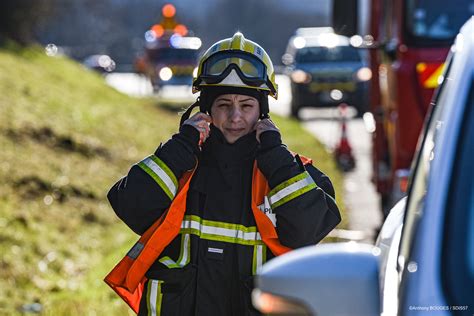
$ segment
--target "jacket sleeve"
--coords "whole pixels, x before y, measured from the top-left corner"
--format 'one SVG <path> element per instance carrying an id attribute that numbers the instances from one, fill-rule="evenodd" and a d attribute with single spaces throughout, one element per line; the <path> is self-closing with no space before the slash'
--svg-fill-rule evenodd
<path id="1" fill-rule="evenodd" d="M 199 133 L 193 126 L 183 125 L 178 133 L 163 145 L 159 146 L 155 153 L 132 166 L 127 175 L 118 181 L 108 192 L 108 199 L 117 216 L 123 221 L 136 233 L 140 235 L 158 219 L 169 206 L 178 188 L 178 180 L 184 172 L 193 168 L 196 162 L 196 157 L 199 152 L 198 144 L 199 138 Z"/>
<path id="2" fill-rule="evenodd" d="M 312 165 L 303 166 L 299 157 L 294 157 L 281 142 L 280 133 L 268 130 L 260 135 L 261 143 L 257 158 L 257 163 L 259 168 L 265 176 L 271 189 L 268 196 L 271 207 L 276 216 L 276 229 L 281 243 L 291 248 L 297 248 L 318 243 L 342 220 L 335 199 L 334 189 L 328 177 Z"/>

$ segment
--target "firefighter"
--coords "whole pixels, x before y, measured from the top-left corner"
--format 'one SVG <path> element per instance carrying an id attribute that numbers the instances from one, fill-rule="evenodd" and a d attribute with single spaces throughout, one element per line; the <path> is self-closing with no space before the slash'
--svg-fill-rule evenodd
<path id="1" fill-rule="evenodd" d="M 334 198 L 335 193 L 329 178 L 311 164 L 311 160 L 291 153 L 282 142 L 279 128 L 269 119 L 268 96 L 277 97 L 274 69 L 270 59 L 261 46 L 237 33 L 212 45 L 202 57 L 193 86 L 194 92 L 200 91 L 200 96 L 182 117 L 179 132 L 148 157 L 131 167 L 129 173 L 111 188 L 108 198 L 115 212 L 133 231 L 142 236 L 126 256 L 105 279 L 139 315 L 259 315 L 250 302 L 254 276 L 265 262 L 292 249 L 317 243 L 333 229 L 341 220 Z M 200 111 L 189 118 L 193 107 L 199 107 Z"/>

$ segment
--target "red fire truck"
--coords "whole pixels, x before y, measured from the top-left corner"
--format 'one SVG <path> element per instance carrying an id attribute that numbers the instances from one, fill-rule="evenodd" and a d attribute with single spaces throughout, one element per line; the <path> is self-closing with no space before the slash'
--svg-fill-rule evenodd
<path id="1" fill-rule="evenodd" d="M 405 192 L 408 180 L 408 173 L 414 153 L 419 134 L 429 107 L 432 95 L 438 84 L 438 79 L 442 72 L 445 58 L 452 43 L 461 26 L 474 12 L 474 0 L 452 0 L 448 3 L 443 0 L 333 0 L 333 25 L 336 32 L 351 37 L 351 45 L 369 49 L 369 61 L 372 72 L 370 99 L 370 111 L 375 124 L 372 139 L 373 182 L 381 196 L 381 204 L 385 217 L 390 208 Z"/>

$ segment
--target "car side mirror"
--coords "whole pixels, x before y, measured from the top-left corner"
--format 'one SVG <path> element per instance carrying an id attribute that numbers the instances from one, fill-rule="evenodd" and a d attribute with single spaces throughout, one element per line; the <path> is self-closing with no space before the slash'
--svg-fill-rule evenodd
<path id="1" fill-rule="evenodd" d="M 396 40 L 391 40 L 387 42 L 384 48 L 384 50 L 386 54 L 392 61 L 396 59 L 397 52 L 399 45 L 398 41 Z"/>
<path id="2" fill-rule="evenodd" d="M 252 297 L 254 305 L 263 312 L 278 314 L 296 314 L 292 312 L 287 312 L 297 310 L 299 315 L 380 315 L 379 281 L 378 277 L 380 249 L 372 245 L 350 242 L 348 243 L 325 244 L 302 248 L 276 258 L 265 264 L 256 278 L 256 287 Z"/>

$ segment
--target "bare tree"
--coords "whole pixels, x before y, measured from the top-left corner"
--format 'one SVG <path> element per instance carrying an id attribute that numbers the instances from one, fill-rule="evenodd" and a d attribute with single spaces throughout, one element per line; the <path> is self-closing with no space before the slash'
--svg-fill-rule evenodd
<path id="1" fill-rule="evenodd" d="M 0 2 L 0 38 L 14 40 L 21 44 L 27 44 L 35 41 L 36 29 L 39 23 L 50 16 L 54 13 L 54 4 L 55 0 L 4 0 Z"/>

